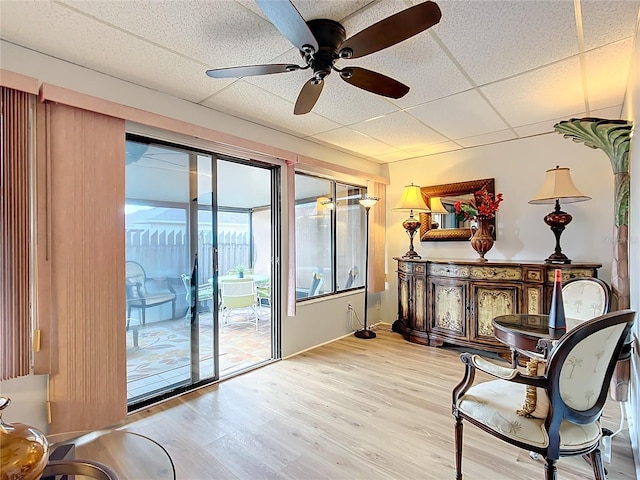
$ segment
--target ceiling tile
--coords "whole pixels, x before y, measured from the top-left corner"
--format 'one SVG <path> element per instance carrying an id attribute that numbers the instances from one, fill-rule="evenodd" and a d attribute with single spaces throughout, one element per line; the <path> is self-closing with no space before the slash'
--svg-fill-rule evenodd
<path id="1" fill-rule="evenodd" d="M 511 126 L 527 125 L 562 116 L 567 112 L 579 112 L 585 109 L 579 62 L 577 56 L 566 60 L 505 80 L 482 87 L 482 91 Z"/>
<path id="2" fill-rule="evenodd" d="M 620 119 L 622 108 L 622 104 L 610 107 L 596 110 L 591 110 L 588 115 L 584 112 L 570 114 L 554 119 L 538 123 L 516 127 L 515 130 L 520 137 L 525 137 L 555 132 L 554 126 L 561 121 L 568 120 L 572 118 L 577 118 L 592 117 L 610 119 Z"/>
<path id="3" fill-rule="evenodd" d="M 464 147 L 472 147 L 497 143 L 518 138 L 512 130 L 508 129 L 509 130 L 504 130 L 480 135 L 457 139 L 456 142 Z"/>
<path id="4" fill-rule="evenodd" d="M 414 116 L 450 139 L 469 137 L 496 131 L 502 130 L 508 127 L 487 102 L 475 89 L 460 93 L 406 110 L 410 115 Z"/>
<path id="5" fill-rule="evenodd" d="M 400 150 L 395 151 L 373 157 L 377 160 L 383 163 L 388 163 L 396 161 L 403 160 L 407 158 L 407 152 Z"/>
<path id="6" fill-rule="evenodd" d="M 442 13 L 441 22 L 432 29 L 438 35 L 477 85 L 481 85 L 559 60 L 578 53 L 573 1 L 547 1 L 543 0 L 513 1 L 479 0 L 475 1 L 438 0 Z"/>
<path id="7" fill-rule="evenodd" d="M 400 149 L 405 149 L 416 148 L 426 144 L 443 142 L 447 139 L 411 116 L 401 111 L 350 126 L 352 129 L 384 142 Z"/>
<path id="8" fill-rule="evenodd" d="M 459 150 L 463 148 L 462 146 L 457 143 L 450 141 L 434 144 L 433 144 L 407 150 L 407 158 L 411 158 L 415 157 L 426 156 L 450 151 Z"/>
<path id="9" fill-rule="evenodd" d="M 600 109 L 592 110 L 591 111 L 589 116 L 606 119 L 613 119 L 617 120 L 622 118 L 622 105 L 617 105 L 609 107 Z"/>
<path id="10" fill-rule="evenodd" d="M 204 73 L 202 66 L 181 56 L 130 36 L 117 29 L 112 28 L 58 4 L 46 2 L 2 2 L 1 30 L 3 39 L 19 44 L 40 52 L 140 85 L 170 94 L 193 102 L 209 95 L 226 84 L 212 85 Z M 24 18 L 39 26 L 35 29 L 24 28 Z"/>
<path id="11" fill-rule="evenodd" d="M 349 125 L 393 112 L 397 109 L 387 98 L 377 95 L 346 83 L 337 75 L 326 78 L 324 89 L 313 110 L 317 114 L 322 115 L 344 125 Z"/>
<path id="12" fill-rule="evenodd" d="M 559 122 L 571 118 L 581 118 L 585 116 L 585 112 L 572 114 L 561 117 L 527 125 L 517 127 L 513 128 L 520 137 L 525 137 L 549 133 L 554 132 L 554 125 Z"/>
<path id="13" fill-rule="evenodd" d="M 313 113 L 297 116 L 293 114 L 293 104 L 244 81 L 238 81 L 229 87 L 206 101 L 204 105 L 214 109 L 255 121 L 264 125 L 299 136 L 311 135 L 340 127 L 339 125 Z"/>
<path id="14" fill-rule="evenodd" d="M 347 149 L 356 151 L 363 155 L 374 157 L 374 156 L 395 151 L 394 147 L 362 134 L 347 127 L 343 127 L 316 135 L 309 139 L 315 138 L 328 143 L 342 147 Z"/>
<path id="15" fill-rule="evenodd" d="M 393 78 L 408 86 L 410 90 L 403 98 L 390 100 L 403 109 L 417 105 L 461 91 L 470 89 L 472 85 L 464 76 L 452 61 L 441 49 L 429 34 L 425 33 L 383 51 L 358 59 L 341 63 L 357 66 L 378 72 Z"/>
<path id="16" fill-rule="evenodd" d="M 324 0 L 294 0 L 292 2 L 302 17 L 306 20 L 325 18 L 334 20 L 340 22 L 346 17 L 351 15 L 371 2 L 371 0 L 350 0 L 346 1 Z M 236 0 L 245 7 L 264 18 L 267 18 L 254 0 Z"/>
<path id="17" fill-rule="evenodd" d="M 585 57 L 589 105 L 591 109 L 603 108 L 612 105 L 621 104 L 624 99 L 624 94 L 627 83 L 633 49 L 633 37 L 599 48 L 586 53 Z"/>
<path id="18" fill-rule="evenodd" d="M 459 91 L 468 89 L 472 86 L 452 61 L 435 42 L 427 31 L 386 49 L 358 59 L 338 61 L 340 68 L 350 65 L 369 69 L 391 77 L 410 87 L 409 93 L 400 99 L 391 100 L 400 107 L 405 108 L 446 96 Z M 373 4 L 344 23 L 348 33 L 352 35 L 380 20 L 403 10 L 409 6 L 397 1 L 388 1 Z"/>
<path id="19" fill-rule="evenodd" d="M 260 63 L 266 63 L 292 46 L 272 24 L 236 2 L 143 0 L 127 1 L 88 1 L 66 0 L 65 5 L 100 19 L 109 24 L 171 50 L 176 53 L 201 62 L 209 68 L 217 68 Z"/>
<path id="20" fill-rule="evenodd" d="M 640 0 L 581 0 L 581 5 L 585 46 L 587 50 L 605 45 L 634 35 L 640 6 Z"/>

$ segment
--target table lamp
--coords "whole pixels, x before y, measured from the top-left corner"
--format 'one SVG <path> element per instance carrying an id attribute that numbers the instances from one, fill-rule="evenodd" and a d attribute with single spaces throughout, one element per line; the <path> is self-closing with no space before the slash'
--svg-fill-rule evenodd
<path id="1" fill-rule="evenodd" d="M 555 236 L 556 241 L 555 250 L 545 261 L 547 263 L 557 263 L 570 264 L 571 260 L 562 252 L 560 244 L 560 237 L 565 228 L 572 220 L 572 216 L 560 209 L 560 200 L 563 203 L 572 203 L 590 200 L 591 197 L 584 195 L 577 189 L 572 180 L 570 175 L 569 168 L 562 168 L 556 165 L 556 168 L 547 170 L 543 184 L 540 190 L 535 197 L 528 202 L 531 204 L 555 204 L 555 209 L 544 217 L 544 222 L 549 225 Z"/>
<path id="2" fill-rule="evenodd" d="M 421 224 L 418 218 L 414 216 L 414 212 L 425 212 L 427 213 L 431 211 L 425 202 L 420 186 L 412 184 L 405 186 L 403 193 L 399 201 L 393 209 L 397 211 L 409 211 L 410 215 L 402 224 L 406 232 L 410 239 L 410 245 L 409 249 L 402 258 L 421 258 L 414 249 L 413 242 L 414 233 L 419 229 Z"/>
<path id="3" fill-rule="evenodd" d="M 445 215 L 450 213 L 443 205 L 440 197 L 430 197 L 429 206 L 432 216 L 431 229 L 436 229 L 440 227 L 439 223 L 433 220 L 433 215 L 436 214 L 445 214 Z"/>

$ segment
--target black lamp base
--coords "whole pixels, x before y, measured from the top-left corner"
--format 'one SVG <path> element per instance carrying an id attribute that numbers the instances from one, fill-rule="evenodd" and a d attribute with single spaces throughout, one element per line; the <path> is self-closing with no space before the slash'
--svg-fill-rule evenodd
<path id="1" fill-rule="evenodd" d="M 362 329 L 354 332 L 354 336 L 358 338 L 365 339 L 371 339 L 376 338 L 376 334 L 374 331 L 366 329 Z"/>
<path id="2" fill-rule="evenodd" d="M 550 255 L 546 260 L 545 258 L 545 263 L 552 264 L 571 264 L 572 260 L 570 259 L 565 255 L 561 253 L 554 252 L 554 253 Z"/>

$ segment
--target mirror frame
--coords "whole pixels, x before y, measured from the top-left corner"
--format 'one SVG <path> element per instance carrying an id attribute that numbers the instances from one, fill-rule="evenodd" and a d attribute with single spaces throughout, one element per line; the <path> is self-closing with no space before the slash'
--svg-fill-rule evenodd
<path id="1" fill-rule="evenodd" d="M 454 196 L 466 194 L 472 194 L 484 188 L 491 194 L 495 194 L 495 182 L 494 178 L 489 178 L 477 180 L 445 184 L 433 186 L 421 187 L 421 192 L 428 206 L 430 206 L 430 197 L 441 197 Z M 468 241 L 472 234 L 470 228 L 431 229 L 431 213 L 419 213 L 419 219 L 421 224 L 420 229 L 420 241 Z M 495 233 L 495 217 L 489 220 L 489 224 L 494 226 L 493 230 Z"/>

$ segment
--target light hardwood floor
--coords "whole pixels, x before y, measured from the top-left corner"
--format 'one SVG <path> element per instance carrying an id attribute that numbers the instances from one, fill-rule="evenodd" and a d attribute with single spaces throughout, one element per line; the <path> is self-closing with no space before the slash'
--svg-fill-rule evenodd
<path id="1" fill-rule="evenodd" d="M 363 340 L 349 337 L 128 416 L 121 428 L 150 436 L 166 447 L 174 460 L 178 480 L 241 479 L 454 479 L 453 418 L 451 411 L 451 390 L 464 373 L 458 352 L 445 348 L 432 348 L 409 343 L 383 326 L 374 340 Z M 463 470 L 466 480 L 522 480 L 543 478 L 543 463 L 530 459 L 528 453 L 498 440 L 469 424 L 465 424 Z M 627 429 L 613 439 L 612 463 L 606 465 L 609 480 L 634 479 L 635 475 Z M 559 479 L 566 480 L 593 478 L 590 468 L 582 458 L 562 458 L 559 463 Z M 609 401 L 602 424 L 615 430 L 618 426 L 620 411 L 617 403 Z"/>

